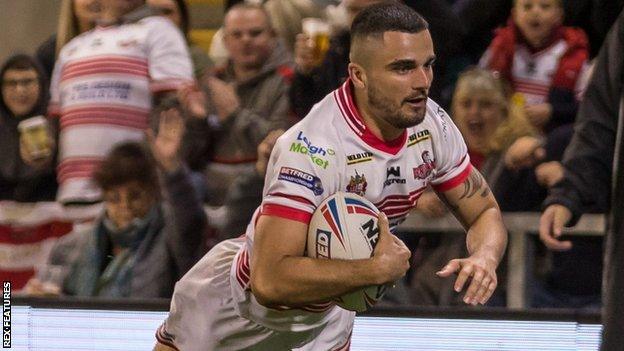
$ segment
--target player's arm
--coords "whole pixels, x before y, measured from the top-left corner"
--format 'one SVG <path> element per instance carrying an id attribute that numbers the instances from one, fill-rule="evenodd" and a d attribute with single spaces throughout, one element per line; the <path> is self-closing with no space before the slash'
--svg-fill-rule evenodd
<path id="1" fill-rule="evenodd" d="M 471 278 L 471 282 L 465 295 L 464 302 L 475 305 L 478 303 L 485 304 L 492 294 L 497 285 L 496 269 L 504 253 L 507 242 L 507 232 L 503 224 L 499 207 L 488 185 L 477 169 L 473 168 L 471 172 L 462 184 L 441 193 L 441 197 L 462 224 L 467 231 L 467 247 L 470 257 L 463 259 L 452 259 L 437 275 L 447 277 L 454 273 L 458 274 L 454 287 L 457 292 L 462 290 L 467 281 Z"/>
<path id="2" fill-rule="evenodd" d="M 410 252 L 400 240 L 390 233 L 387 219 L 384 214 L 379 217 L 380 237 L 372 258 L 352 261 L 340 260 L 318 259 L 304 257 L 308 226 L 304 223 L 275 216 L 264 215 L 257 221 L 251 264 L 251 288 L 258 302 L 266 306 L 296 306 L 325 301 L 365 286 L 392 282 L 403 276 L 408 268 Z"/>

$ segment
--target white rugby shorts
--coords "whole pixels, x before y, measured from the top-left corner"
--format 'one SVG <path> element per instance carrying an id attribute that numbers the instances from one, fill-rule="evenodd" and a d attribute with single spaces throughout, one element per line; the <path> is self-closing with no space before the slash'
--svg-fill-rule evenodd
<path id="1" fill-rule="evenodd" d="M 222 241 L 212 249 L 176 284 L 171 303 L 169 316 L 156 332 L 157 342 L 182 351 L 243 350 L 299 350 L 303 351 L 332 350 L 340 351 L 349 349 L 355 313 L 336 307 L 332 308 L 322 322 L 309 328 L 293 328 L 289 331 L 288 324 L 278 329 L 266 327 L 275 321 L 263 323 L 256 318 L 252 320 L 241 316 L 241 304 L 250 304 L 247 309 L 256 310 L 267 309 L 257 303 L 250 292 L 246 293 L 252 297 L 245 301 L 240 301 L 231 287 L 237 281 L 231 278 L 233 263 L 238 252 L 245 244 L 245 237 Z M 271 309 L 269 315 L 280 312 Z M 292 315 L 294 309 L 287 312 Z"/>

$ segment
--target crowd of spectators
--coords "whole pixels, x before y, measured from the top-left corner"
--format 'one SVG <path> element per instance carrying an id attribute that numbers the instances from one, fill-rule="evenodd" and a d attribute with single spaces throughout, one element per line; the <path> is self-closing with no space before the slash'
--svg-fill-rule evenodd
<path id="1" fill-rule="evenodd" d="M 1 65 L 0 132 L 0 199 L 23 202 L 57 201 L 65 206 L 103 205 L 99 217 L 59 239 L 49 255 L 48 264 L 61 267 L 63 280 L 52 290 L 33 277 L 24 289 L 27 293 L 111 297 L 170 297 L 174 284 L 215 242 L 242 234 L 261 198 L 268 157 L 277 138 L 348 77 L 351 19 L 363 8 L 383 0 L 343 0 L 339 3 L 305 0 L 269 0 L 265 2 L 228 2 L 220 34 L 214 39 L 223 45 L 222 58 L 216 61 L 188 38 L 191 25 L 189 9 L 184 0 L 62 0 L 57 30 L 32 55 L 14 54 Z M 549 189 L 563 179 L 562 155 L 571 137 L 575 118 L 591 69 L 591 61 L 624 1 L 614 1 L 603 7 L 594 1 L 532 0 L 469 0 L 407 1 L 428 20 L 436 51 L 435 78 L 429 96 L 450 112 L 466 141 L 472 163 L 484 175 L 504 212 L 539 211 Z M 569 251 L 543 253 L 552 269 L 535 289 L 533 306 L 583 307 L 600 305 L 601 240 L 575 238 Z M 461 235 L 409 238 L 414 254 L 414 268 L 404 283 L 409 292 L 397 301 L 407 304 L 458 305 L 462 299 L 452 292 L 452 282 L 434 278 L 434 272 L 450 258 L 465 250 Z M 301 18 L 312 16 L 332 22 L 329 49 L 318 61 L 310 35 L 301 32 Z M 445 216 L 446 208 L 430 188 L 419 199 L 415 210 L 430 218 Z M 37 151 L 26 128 L 36 122 L 43 128 Z M 587 211 L 604 212 L 605 207 L 595 206 Z M 581 9 L 592 16 L 579 16 Z"/>

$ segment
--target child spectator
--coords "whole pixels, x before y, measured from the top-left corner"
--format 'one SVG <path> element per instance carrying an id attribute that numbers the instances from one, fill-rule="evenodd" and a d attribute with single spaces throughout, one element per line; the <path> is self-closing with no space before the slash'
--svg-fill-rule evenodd
<path id="1" fill-rule="evenodd" d="M 480 61 L 480 66 L 496 72 L 509 81 L 516 92 L 521 93 L 525 102 L 525 113 L 532 125 L 539 130 L 547 132 L 558 126 L 573 122 L 578 108 L 578 101 L 584 88 L 579 78 L 587 67 L 589 51 L 587 38 L 583 30 L 562 26 L 564 13 L 561 0 L 515 0 L 510 23 L 505 27 L 498 30 L 494 39 Z"/>

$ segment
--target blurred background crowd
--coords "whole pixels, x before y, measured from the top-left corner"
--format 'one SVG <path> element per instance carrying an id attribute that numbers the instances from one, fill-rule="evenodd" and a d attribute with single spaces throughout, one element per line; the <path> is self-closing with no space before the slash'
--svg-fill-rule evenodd
<path id="1" fill-rule="evenodd" d="M 56 30 L 31 51 L 0 51 L 0 274 L 24 294 L 53 296 L 64 295 L 118 298 L 171 297 L 174 283 L 216 242 L 241 235 L 260 201 L 268 158 L 276 139 L 347 78 L 351 20 L 362 9 L 381 0 L 61 0 L 57 16 L 44 19 L 56 23 Z M 409 0 L 405 2 L 428 20 L 437 58 L 429 97 L 447 109 L 465 138 L 473 165 L 483 173 L 504 212 L 538 212 L 551 187 L 562 179 L 564 170 L 559 162 L 572 135 L 576 113 L 592 71 L 592 61 L 624 5 L 624 1 L 560 0 Z M 574 237 L 570 246 L 554 251 L 539 243 L 529 305 L 535 307 L 599 308 L 602 264 L 602 237 Z M 389 304 L 459 306 L 462 298 L 452 290 L 452 281 L 436 279 L 434 273 L 449 259 L 465 252 L 465 236 L 445 233 L 399 233 L 413 251 L 412 270 L 387 300 Z M 414 211 L 433 219 L 447 216 L 445 207 L 431 189 L 421 196 Z M 585 212 L 602 213 L 607 209 L 607 198 L 587 206 Z M 28 28 L 1 34 L 19 40 L 31 40 Z M 505 306 L 504 285 L 489 305 Z"/>

